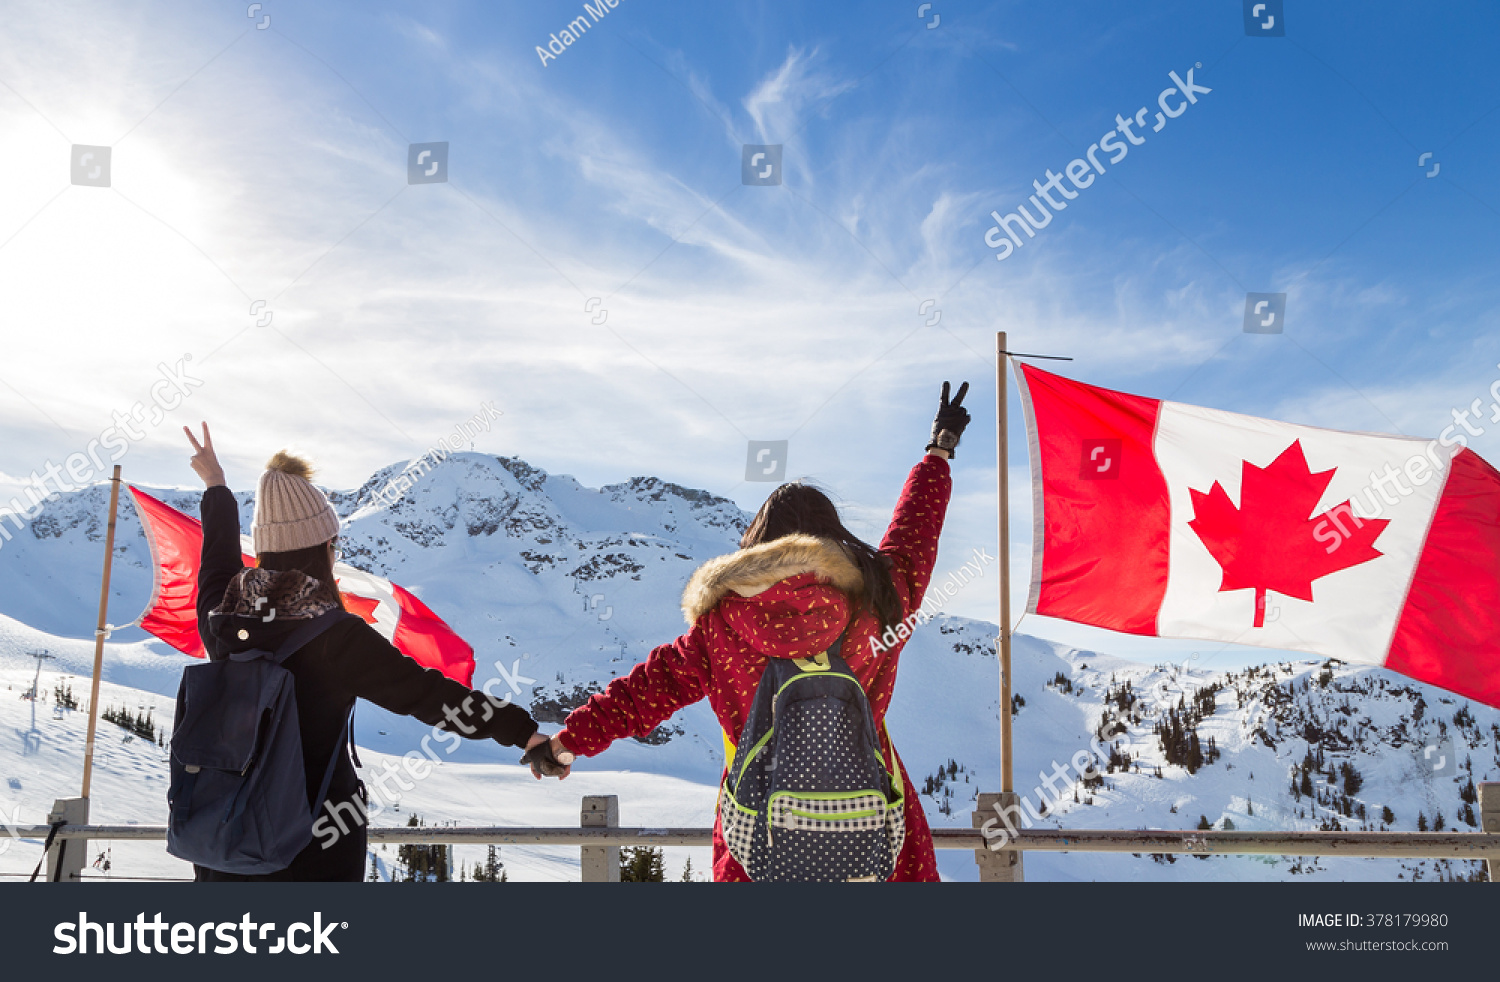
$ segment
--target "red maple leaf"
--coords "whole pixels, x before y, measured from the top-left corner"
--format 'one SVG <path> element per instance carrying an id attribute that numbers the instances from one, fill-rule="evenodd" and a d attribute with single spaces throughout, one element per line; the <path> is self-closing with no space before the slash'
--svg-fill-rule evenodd
<path id="1" fill-rule="evenodd" d="M 376 622 L 374 611 L 379 607 L 379 601 L 340 591 L 346 608 L 349 612 L 355 614 L 373 626 Z"/>
<path id="2" fill-rule="evenodd" d="M 1390 520 L 1355 518 L 1348 500 L 1319 515 L 1311 514 L 1337 469 L 1312 474 L 1299 441 L 1295 441 L 1264 469 L 1244 461 L 1238 509 L 1216 480 L 1208 494 L 1189 488 L 1195 516 L 1189 524 L 1224 572 L 1219 591 L 1255 589 L 1255 628 L 1264 627 L 1267 590 L 1311 602 L 1313 580 L 1368 561 L 1382 555 L 1372 544 Z M 1314 533 L 1322 526 L 1322 538 Z"/>

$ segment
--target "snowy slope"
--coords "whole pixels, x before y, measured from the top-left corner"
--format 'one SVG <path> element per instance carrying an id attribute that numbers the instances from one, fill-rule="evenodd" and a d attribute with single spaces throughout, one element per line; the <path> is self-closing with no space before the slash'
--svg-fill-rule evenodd
<path id="1" fill-rule="evenodd" d="M 1039 823 L 1069 827 L 1194 828 L 1201 818 L 1242 828 L 1380 827 L 1383 806 L 1395 813 L 1389 828 L 1415 829 L 1418 815 L 1458 823 L 1465 783 L 1500 777 L 1500 714 L 1379 670 L 1302 663 L 1228 675 L 1190 668 L 1156 668 L 1018 635 L 1015 649 L 1017 782 L 1040 814 L 1044 798 L 1053 809 Z M 398 581 L 419 595 L 476 647 L 476 685 L 517 664 L 533 682 L 518 700 L 554 723 L 574 704 L 684 629 L 676 599 L 698 564 L 732 549 L 748 517 L 729 501 L 645 477 L 595 490 L 512 459 L 457 453 L 428 473 L 393 507 L 373 497 L 402 468 L 386 467 L 357 491 L 330 493 L 346 523 L 347 560 Z M 0 810 L 38 822 L 55 796 L 76 793 L 82 746 L 81 713 L 52 711 L 50 678 L 69 673 L 81 701 L 93 652 L 89 638 L 95 613 L 106 489 L 97 487 L 58 498 L 0 549 L 0 681 L 12 688 L 0 693 Z M 513 749 L 467 742 L 378 822 L 401 825 L 414 810 L 428 823 L 574 824 L 582 793 L 618 793 L 627 825 L 708 825 L 722 759 L 720 730 L 701 704 L 683 711 L 647 741 L 625 741 L 578 767 L 569 782 L 537 784 L 517 766 Z M 934 825 L 968 825 L 976 791 L 998 788 L 998 686 L 991 624 L 941 616 L 920 629 L 904 653 L 889 726 Z M 1392 879 L 1413 874 L 1398 861 L 1213 859 L 1033 854 L 1026 859 L 1029 879 Z M 159 823 L 165 819 L 163 754 L 107 724 L 94 799 L 96 820 Z M 184 658 L 133 628 L 117 632 L 106 647 L 104 705 L 150 706 L 166 722 Z M 134 618 L 149 594 L 149 554 L 127 499 L 122 505 L 111 616 L 117 622 Z M 1153 722 L 1206 689 L 1214 709 L 1193 727 L 1221 756 L 1195 770 L 1167 761 Z M 368 766 L 417 748 L 429 728 L 362 705 L 356 733 Z M 512 880 L 576 876 L 576 851 L 504 849 Z M 1134 757 L 1128 773 L 1108 773 L 1103 788 L 1083 788 L 1069 762 L 1092 745 L 1116 745 Z M 181 875 L 182 866 L 149 845 L 115 848 L 115 873 Z M 19 698 L 36 668 L 25 652 L 44 649 L 57 657 L 43 671 L 39 753 L 26 755 L 31 703 Z M 1323 750 L 1322 769 L 1308 777 L 1331 807 L 1292 793 L 1292 771 L 1311 747 Z M 0 871 L 29 870 L 36 845 L 16 845 L 0 856 Z M 974 878 L 969 853 L 939 853 L 945 876 Z M 144 488 L 178 508 L 195 514 L 197 492 Z M 1354 768 L 1362 785 L 1345 804 L 1341 763 Z M 690 851 L 670 850 L 669 876 Z M 1335 768 L 1336 795 L 1330 800 L 1326 768 Z M 241 492 L 243 521 L 248 528 L 250 496 Z M 693 868 L 707 870 L 706 851 L 697 851 Z M 1097 744 L 1101 728 L 1127 727 Z"/>

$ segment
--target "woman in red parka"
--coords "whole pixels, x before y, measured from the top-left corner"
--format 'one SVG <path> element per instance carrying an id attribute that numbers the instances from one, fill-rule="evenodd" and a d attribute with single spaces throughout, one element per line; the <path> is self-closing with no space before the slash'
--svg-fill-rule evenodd
<path id="1" fill-rule="evenodd" d="M 692 576 L 681 601 L 690 631 L 652 651 L 647 659 L 570 714 L 549 748 L 558 762 L 571 762 L 570 754 L 594 756 L 620 738 L 644 736 L 683 707 L 707 697 L 730 741 L 741 731 L 768 659 L 809 657 L 828 650 L 850 624 L 841 654 L 864 687 L 880 734 L 882 752 L 897 760 L 905 787 L 912 785 L 883 725 L 893 692 L 899 656 L 909 629 L 899 629 L 900 642 L 887 648 L 880 640 L 887 628 L 896 628 L 920 608 L 932 571 L 951 487 L 949 460 L 970 417 L 961 405 L 968 386 L 964 383 L 951 403 L 946 382 L 925 458 L 911 470 L 888 531 L 876 551 L 845 529 L 832 503 L 822 492 L 801 483 L 784 484 L 770 495 L 741 539 L 739 551 L 707 562 Z M 938 881 L 930 831 L 915 792 L 906 794 L 906 837 L 892 881 Z M 728 851 L 716 817 L 713 860 L 715 881 L 746 881 L 749 877 Z"/>

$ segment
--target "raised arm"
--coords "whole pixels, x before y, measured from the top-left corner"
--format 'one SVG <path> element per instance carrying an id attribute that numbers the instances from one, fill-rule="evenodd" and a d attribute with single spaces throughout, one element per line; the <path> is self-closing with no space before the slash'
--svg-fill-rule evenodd
<path id="1" fill-rule="evenodd" d="M 219 605 L 230 582 L 242 567 L 238 505 L 225 483 L 224 473 L 217 459 L 207 423 L 203 423 L 201 444 L 189 428 L 183 427 L 194 450 L 190 465 L 207 486 L 200 503 L 200 515 L 203 537 L 197 585 L 196 610 L 200 636 L 210 657 L 221 655 L 219 642 L 208 630 L 208 613 Z"/>
<path id="2" fill-rule="evenodd" d="M 899 593 L 904 594 L 905 614 L 909 615 L 920 606 L 931 578 L 941 532 L 951 492 L 950 458 L 955 454 L 960 438 L 970 419 L 969 413 L 961 406 L 969 384 L 964 382 L 950 403 L 950 383 L 944 382 L 926 456 L 910 472 L 895 510 L 891 524 L 880 545 L 880 552 L 891 559 L 891 572 Z"/>

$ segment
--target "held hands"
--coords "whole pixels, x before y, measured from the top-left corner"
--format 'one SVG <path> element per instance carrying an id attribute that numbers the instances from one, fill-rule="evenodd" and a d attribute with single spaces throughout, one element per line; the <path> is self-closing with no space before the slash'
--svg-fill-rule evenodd
<path id="1" fill-rule="evenodd" d="M 207 488 L 225 485 L 224 471 L 217 460 L 207 423 L 202 424 L 203 439 L 201 445 L 188 427 L 184 426 L 184 430 L 195 452 L 190 461 L 191 467 L 204 482 Z"/>
<path id="2" fill-rule="evenodd" d="M 961 406 L 970 384 L 963 382 L 950 404 L 950 383 L 945 381 L 942 387 L 940 406 L 933 424 L 931 442 L 926 446 L 927 451 L 940 450 L 947 457 L 952 458 L 961 436 L 971 418 L 968 410 Z"/>
<path id="3" fill-rule="evenodd" d="M 560 780 L 565 779 L 571 772 L 571 765 L 575 758 L 573 754 L 565 749 L 557 735 L 549 737 L 539 732 L 529 738 L 525 752 L 519 763 L 529 765 L 535 778 L 539 781 L 543 777 L 556 777 Z"/>

